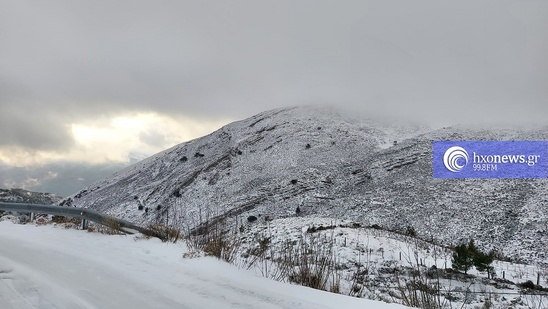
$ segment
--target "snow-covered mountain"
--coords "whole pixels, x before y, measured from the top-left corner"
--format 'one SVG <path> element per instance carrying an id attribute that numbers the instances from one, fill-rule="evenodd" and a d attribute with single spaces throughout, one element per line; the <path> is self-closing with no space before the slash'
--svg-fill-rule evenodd
<path id="1" fill-rule="evenodd" d="M 533 140 L 548 139 L 548 129 L 486 129 L 481 127 L 457 126 L 434 130 L 418 125 L 407 125 L 364 119 L 324 108 L 300 107 L 269 111 L 228 125 L 207 136 L 175 146 L 135 164 L 95 184 L 64 200 L 60 204 L 91 208 L 144 224 L 155 222 L 198 230 L 203 222 L 213 222 L 218 218 L 237 217 L 245 224 L 252 224 L 245 218 L 264 220 L 294 216 L 318 216 L 340 219 L 347 219 L 392 230 L 405 231 L 410 225 L 419 237 L 447 245 L 455 244 L 464 239 L 474 238 L 479 246 L 486 249 L 496 249 L 506 256 L 526 262 L 548 263 L 547 181 L 543 180 L 515 179 L 474 179 L 456 180 L 432 178 L 432 140 Z"/>
<path id="2" fill-rule="evenodd" d="M 49 193 L 43 193 L 30 191 L 22 189 L 0 189 L 0 202 L 22 203 L 44 204 L 48 205 L 56 203 L 60 201 L 62 197 Z"/>

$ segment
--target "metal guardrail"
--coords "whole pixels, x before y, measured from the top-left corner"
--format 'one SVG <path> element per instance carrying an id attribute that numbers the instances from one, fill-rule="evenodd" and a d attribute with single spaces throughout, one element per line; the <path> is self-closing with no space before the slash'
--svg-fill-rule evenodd
<path id="1" fill-rule="evenodd" d="M 71 207 L 51 205 L 46 205 L 23 203 L 12 203 L 0 202 L 0 210 L 5 211 L 12 211 L 22 213 L 31 213 L 31 217 L 34 217 L 34 214 L 45 214 L 79 218 L 82 218 L 82 229 L 87 229 L 87 221 L 91 221 L 103 225 L 110 227 L 128 234 L 134 234 L 138 232 L 165 240 L 167 236 L 160 232 L 141 227 L 128 221 L 105 215 L 93 210 L 75 207 Z"/>

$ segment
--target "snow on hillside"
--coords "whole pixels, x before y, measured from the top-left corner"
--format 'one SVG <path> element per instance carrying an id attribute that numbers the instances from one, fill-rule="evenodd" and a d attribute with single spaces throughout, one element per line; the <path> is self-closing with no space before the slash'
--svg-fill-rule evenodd
<path id="1" fill-rule="evenodd" d="M 50 193 L 46 193 L 34 192 L 22 189 L 0 189 L 0 202 L 22 203 L 45 204 L 53 204 L 61 200 L 63 198 L 56 195 Z"/>
<path id="2" fill-rule="evenodd" d="M 259 277 L 251 271 L 246 271 L 207 257 L 188 259 L 181 257 L 187 250 L 184 245 L 159 242 L 154 239 L 146 240 L 128 236 L 112 236 L 44 226 L 18 225 L 0 221 L 0 308 L 6 309 L 43 308 L 117 308 L 304 308 L 316 309 L 325 308 L 351 308 L 396 309 L 403 306 L 350 297 L 282 283 Z"/>
<path id="3" fill-rule="evenodd" d="M 86 188 L 65 200 L 60 204 L 91 208 L 142 224 L 159 223 L 184 230 L 203 227 L 210 222 L 229 218 L 249 226 L 245 219 L 251 216 L 272 219 L 294 217 L 298 207 L 302 215 L 327 217 L 339 220 L 350 219 L 366 226 L 376 225 L 386 229 L 403 231 L 409 226 L 413 227 L 419 237 L 450 246 L 474 238 L 479 247 L 485 250 L 495 249 L 501 254 L 515 261 L 548 266 L 548 230 L 547 201 L 548 183 L 545 179 L 432 179 L 432 140 L 469 140 L 548 139 L 548 128 L 518 128 L 492 129 L 475 126 L 455 126 L 432 131 L 424 127 L 363 119 L 325 108 L 301 107 L 268 111 L 238 122 L 234 122 L 207 136 L 181 144 L 150 157 Z"/>
<path id="4" fill-rule="evenodd" d="M 546 301 L 548 294 L 527 296 L 523 294 L 523 289 L 517 284 L 529 281 L 536 282 L 537 274 L 541 274 L 539 285 L 548 286 L 548 270 L 536 266 L 519 264 L 495 260 L 492 265 L 495 278 L 489 278 L 486 272 L 482 272 L 472 269 L 466 274 L 456 272 L 451 269 L 452 250 L 407 236 L 373 228 L 365 228 L 350 220 L 337 220 L 330 218 L 308 217 L 278 219 L 255 225 L 236 236 L 239 241 L 235 264 L 243 268 L 252 269 L 263 276 L 284 281 L 288 280 L 287 276 L 280 276 L 280 260 L 287 263 L 287 255 L 305 252 L 307 257 L 319 257 L 331 260 L 335 269 L 329 271 L 328 287 L 334 283 L 338 286 L 341 293 L 369 299 L 385 299 L 395 302 L 401 302 L 401 288 L 407 282 L 418 281 L 439 289 L 442 297 L 443 308 L 482 308 L 487 300 L 496 308 L 510 308 L 514 306 L 521 308 L 544 308 L 535 306 L 535 298 Z M 421 279 L 413 278 L 412 273 L 421 271 L 425 276 Z M 435 280 L 439 275 L 440 283 Z"/>

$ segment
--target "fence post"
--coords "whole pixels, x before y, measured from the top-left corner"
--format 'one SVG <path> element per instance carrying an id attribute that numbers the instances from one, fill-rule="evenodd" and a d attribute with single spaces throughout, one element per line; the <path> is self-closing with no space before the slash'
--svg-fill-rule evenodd
<path id="1" fill-rule="evenodd" d="M 86 219 L 82 218 L 81 224 L 81 228 L 82 230 L 86 230 L 88 227 L 88 223 Z"/>

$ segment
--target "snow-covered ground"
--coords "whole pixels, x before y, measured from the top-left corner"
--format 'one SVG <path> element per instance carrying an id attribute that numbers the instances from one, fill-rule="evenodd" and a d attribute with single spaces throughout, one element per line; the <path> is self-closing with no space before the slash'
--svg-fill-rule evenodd
<path id="1" fill-rule="evenodd" d="M 253 272 L 240 269 L 209 257 L 183 258 L 183 254 L 188 251 L 183 244 L 163 243 L 155 239 L 140 239 L 133 236 L 113 236 L 49 226 L 17 225 L 10 222 L 0 222 L 0 308 L 72 308 L 260 308 L 356 308 L 389 309 L 406 308 L 401 306 L 335 294 L 275 281 L 260 277 Z"/>
<path id="2" fill-rule="evenodd" d="M 452 250 L 400 234 L 378 229 L 360 227 L 357 223 L 347 220 L 306 216 L 277 219 L 268 222 L 253 224 L 238 236 L 241 241 L 238 257 L 235 263 L 243 268 L 255 269 L 261 275 L 288 281 L 287 276 L 281 276 L 277 261 L 286 259 L 287 254 L 307 250 L 309 255 L 326 257 L 331 260 L 335 266 L 333 271 L 328 271 L 329 287 L 335 279 L 340 293 L 364 298 L 390 300 L 392 302 L 402 302 L 401 287 L 409 280 L 414 280 L 406 270 L 421 270 L 425 277 L 420 281 L 428 285 L 428 278 L 434 278 L 438 273 L 440 277 L 439 287 L 442 295 L 442 308 L 482 308 L 487 301 L 496 308 L 548 308 L 545 304 L 548 294 L 538 295 L 523 295 L 522 290 L 517 284 L 527 281 L 537 282 L 537 274 L 541 274 L 539 282 L 541 286 L 548 286 L 548 277 L 545 269 L 538 266 L 499 261 L 492 262 L 496 279 L 488 278 L 487 272 L 479 272 L 473 268 L 468 271 L 468 275 L 454 273 L 451 269 Z"/>

